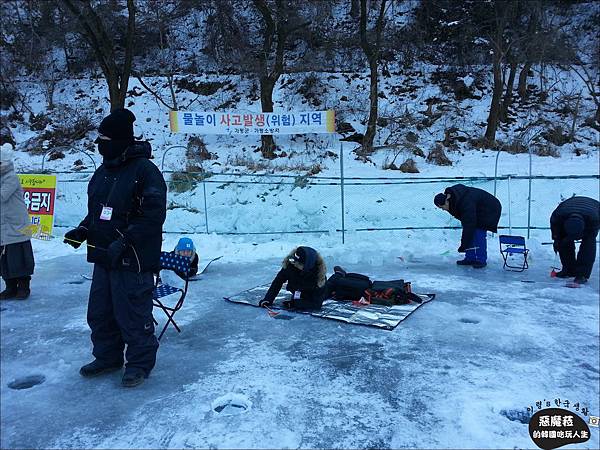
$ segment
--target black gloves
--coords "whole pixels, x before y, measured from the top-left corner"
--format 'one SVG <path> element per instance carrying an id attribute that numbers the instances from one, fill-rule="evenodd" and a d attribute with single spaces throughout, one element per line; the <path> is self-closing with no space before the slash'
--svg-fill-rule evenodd
<path id="1" fill-rule="evenodd" d="M 462 245 L 458 248 L 457 252 L 458 250 L 458 253 L 465 253 L 467 249 Z"/>
<path id="2" fill-rule="evenodd" d="M 127 246 L 124 239 L 121 238 L 114 241 L 109 245 L 107 249 L 107 253 L 111 268 L 114 268 L 118 266 L 119 259 L 124 252 L 126 250 Z"/>
<path id="3" fill-rule="evenodd" d="M 76 228 L 65 233 L 63 242 L 70 245 L 76 249 L 80 247 L 80 246 L 87 238 L 87 228 L 80 226 Z"/>
<path id="4" fill-rule="evenodd" d="M 272 306 L 272 302 L 270 302 L 267 300 L 264 299 L 260 301 L 258 305 L 260 307 L 268 307 Z"/>
<path id="5" fill-rule="evenodd" d="M 559 240 L 554 240 L 553 243 L 553 249 L 555 253 L 557 253 L 559 252 L 559 248 L 560 242 Z"/>

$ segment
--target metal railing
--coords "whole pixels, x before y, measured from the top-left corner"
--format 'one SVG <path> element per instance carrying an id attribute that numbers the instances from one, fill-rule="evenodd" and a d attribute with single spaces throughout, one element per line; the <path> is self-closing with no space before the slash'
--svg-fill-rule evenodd
<path id="1" fill-rule="evenodd" d="M 345 177 L 343 145 L 339 154 L 339 176 L 304 176 L 285 173 L 251 173 L 162 171 L 169 186 L 167 219 L 164 232 L 181 234 L 212 233 L 227 235 L 266 235 L 339 233 L 344 244 L 347 232 L 374 232 L 427 230 L 436 233 L 460 229 L 459 223 L 447 214 L 438 211 L 432 212 L 435 194 L 456 183 L 480 187 L 497 196 L 504 207 L 499 229 L 526 230 L 529 239 L 531 230 L 545 230 L 549 228 L 549 215 L 560 201 L 575 194 L 597 198 L 600 190 L 600 175 L 531 176 L 531 154 L 528 175 L 498 174 L 498 151 L 493 177 L 424 177 L 413 175 L 382 177 Z M 57 217 L 54 224 L 59 227 L 71 227 L 77 224 L 86 208 L 86 185 L 93 171 L 54 172 L 58 177 Z M 185 146 L 174 146 L 166 149 L 162 156 L 161 169 L 168 151 Z"/>

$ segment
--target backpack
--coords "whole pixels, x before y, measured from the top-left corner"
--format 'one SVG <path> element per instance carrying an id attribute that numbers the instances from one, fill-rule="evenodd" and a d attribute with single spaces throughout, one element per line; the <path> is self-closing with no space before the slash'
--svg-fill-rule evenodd
<path id="1" fill-rule="evenodd" d="M 369 289 L 373 284 L 367 276 L 355 273 L 347 273 L 345 276 L 339 273 L 335 273 L 327 280 L 327 297 L 333 298 L 337 300 L 342 300 L 357 301 L 362 297 L 366 289 Z"/>

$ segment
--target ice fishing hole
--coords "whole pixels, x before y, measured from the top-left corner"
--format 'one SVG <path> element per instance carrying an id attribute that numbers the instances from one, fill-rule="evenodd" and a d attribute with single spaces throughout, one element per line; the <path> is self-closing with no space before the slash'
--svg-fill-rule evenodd
<path id="1" fill-rule="evenodd" d="M 46 379 L 44 375 L 31 375 L 25 377 L 19 378 L 9 383 L 8 387 L 15 390 L 19 390 L 28 389 L 32 387 L 43 383 Z"/>
<path id="2" fill-rule="evenodd" d="M 244 413 L 251 409 L 252 403 L 247 397 L 241 394 L 229 393 L 220 397 L 219 397 L 212 402 L 212 410 L 221 415 L 228 416 L 236 415 Z"/>
<path id="3" fill-rule="evenodd" d="M 464 318 L 459 319 L 460 322 L 465 323 L 472 324 L 476 324 L 480 323 L 480 321 L 476 319 Z"/>
<path id="4" fill-rule="evenodd" d="M 531 416 L 527 411 L 521 410 L 500 410 L 500 414 L 505 417 L 511 421 L 516 422 L 527 425 L 529 423 Z"/>
<path id="5" fill-rule="evenodd" d="M 76 285 L 82 284 L 86 281 L 84 280 L 76 280 L 74 281 L 70 281 L 65 283 L 65 284 L 69 284 Z"/>

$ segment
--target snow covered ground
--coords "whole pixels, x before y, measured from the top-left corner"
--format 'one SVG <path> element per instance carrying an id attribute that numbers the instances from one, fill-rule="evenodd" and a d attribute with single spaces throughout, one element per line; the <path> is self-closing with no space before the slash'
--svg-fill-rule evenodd
<path id="1" fill-rule="evenodd" d="M 437 293 L 437 298 L 390 332 L 299 315 L 292 320 L 273 320 L 261 309 L 225 302 L 221 297 L 270 281 L 289 242 L 281 241 L 254 245 L 213 235 L 203 252 L 206 257 L 225 253 L 192 287 L 183 309 L 176 316 L 183 329 L 181 335 L 170 329 L 161 342 L 156 369 L 140 389 L 121 389 L 119 373 L 92 380 L 80 378 L 78 368 L 91 360 L 89 334 L 84 317 L 89 284 L 81 275 L 91 273 L 81 250 L 75 251 L 57 242 L 34 242 L 38 263 L 29 301 L 1 303 L 1 448 L 314 448 L 318 447 L 357 448 L 532 448 L 527 426 L 518 420 L 536 401 L 560 399 L 587 406 L 593 416 L 600 412 L 599 328 L 600 324 L 598 264 L 588 286 L 575 290 L 548 276 L 553 257 L 547 247 L 534 247 L 531 269 L 521 274 L 503 271 L 491 237 L 490 265 L 481 271 L 454 266 L 454 255 L 423 254 L 415 244 L 408 250 L 397 240 L 377 246 L 372 242 L 358 242 L 350 249 L 323 237 L 321 250 L 330 268 L 337 263 L 380 279 L 404 278 L 413 282 L 414 291 Z M 13 390 L 7 384 L 24 377 L 42 375 L 46 381 L 29 389 Z M 223 396 L 245 404 L 246 409 L 228 406 L 219 413 L 213 410 Z M 573 448 L 599 448 L 598 428 L 591 428 L 592 440 Z M 166 247 L 175 241 L 168 236 Z"/>

